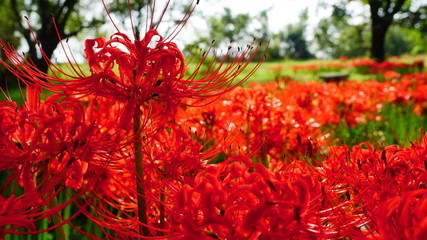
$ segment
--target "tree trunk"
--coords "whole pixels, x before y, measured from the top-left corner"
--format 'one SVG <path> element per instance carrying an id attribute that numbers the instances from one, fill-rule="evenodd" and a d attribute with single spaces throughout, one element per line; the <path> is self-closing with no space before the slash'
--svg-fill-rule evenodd
<path id="1" fill-rule="evenodd" d="M 29 50 L 27 58 L 31 59 L 37 69 L 43 72 L 47 72 L 49 68 L 49 61 L 53 53 L 60 41 L 60 39 L 64 39 L 75 35 L 85 27 L 83 25 L 75 31 L 67 33 L 65 31 L 66 26 L 79 0 L 67 0 L 61 1 L 43 0 L 24 2 L 16 0 L 10 0 L 10 7 L 14 15 L 14 20 L 17 24 L 17 31 L 21 33 L 29 47 Z M 27 26 L 23 23 L 21 13 L 25 9 L 32 9 L 31 11 L 37 12 L 40 21 L 35 23 L 29 23 L 35 25 L 40 24 L 40 28 L 36 29 Z M 41 44 L 45 57 L 42 56 L 38 50 L 38 44 Z M 53 18 L 55 18 L 56 26 L 53 22 Z"/>
<path id="2" fill-rule="evenodd" d="M 60 41 L 58 37 L 51 33 L 42 31 L 39 31 L 40 38 L 38 39 L 42 44 L 42 49 L 48 60 L 50 60 L 52 57 L 54 51 L 58 45 Z M 32 59 L 36 67 L 41 71 L 47 73 L 47 72 L 49 68 L 48 62 L 41 56 L 37 56 Z"/>
<path id="3" fill-rule="evenodd" d="M 407 0 L 394 0 L 396 1 L 388 0 L 369 0 L 370 11 L 371 15 L 371 30 L 372 34 L 371 41 L 371 58 L 378 62 L 381 62 L 385 60 L 385 38 L 387 31 L 392 23 L 395 15 L 397 13 L 402 9 L 403 5 Z"/>
<path id="4" fill-rule="evenodd" d="M 378 62 L 383 62 L 385 59 L 385 39 L 387 31 L 390 25 L 390 24 L 380 20 L 381 21 L 376 21 L 375 22 L 373 18 L 371 30 L 372 34 L 371 39 L 371 47 L 370 51 L 371 55 L 371 58 Z"/>

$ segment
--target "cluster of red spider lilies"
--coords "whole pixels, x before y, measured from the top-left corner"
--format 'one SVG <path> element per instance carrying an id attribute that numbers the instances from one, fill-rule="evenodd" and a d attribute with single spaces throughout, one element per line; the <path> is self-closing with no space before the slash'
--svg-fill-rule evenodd
<path id="1" fill-rule="evenodd" d="M 155 27 L 147 30 L 144 38 L 133 40 L 118 30 L 110 39 L 99 38 L 86 41 L 85 53 L 91 73 L 85 73 L 70 60 L 68 73 L 51 64 L 51 75 L 41 72 L 6 43 L 0 43 L 12 65 L 1 62 L 26 85 L 26 101 L 21 107 L 11 100 L 0 103 L 0 234 L 0 239 L 23 235 L 52 234 L 54 239 L 77 239 L 85 236 L 91 239 L 378 239 L 422 239 L 427 236 L 427 191 L 425 187 L 427 176 L 427 136 L 406 149 L 391 146 L 376 150 L 370 143 L 363 143 L 352 148 L 321 143 L 315 139 L 327 139 L 319 129 L 327 124 L 337 124 L 342 117 L 352 126 L 368 119 L 379 120 L 381 105 L 390 102 L 413 101 L 415 114 L 424 114 L 427 74 L 404 75 L 396 82 L 345 82 L 337 84 L 278 82 L 241 88 L 231 84 L 252 59 L 258 48 L 251 45 L 234 53 L 233 58 L 215 59 L 205 72 L 199 71 L 207 55 L 202 55 L 200 63 L 190 75 L 186 75 L 185 59 L 173 41 L 173 35 L 163 38 Z M 42 98 L 42 88 L 52 93 Z M 190 14 L 197 2 L 189 7 Z"/>
<path id="2" fill-rule="evenodd" d="M 302 83 L 279 77 L 276 82 L 269 82 L 262 85 L 254 82 L 250 83 L 248 88 L 237 88 L 202 109 L 188 108 L 181 108 L 178 114 L 178 122 L 182 125 L 190 125 L 192 131 L 196 133 L 203 142 L 212 143 L 219 139 L 225 134 L 224 129 L 233 130 L 233 140 L 226 152 L 234 154 L 251 152 L 252 148 L 262 145 L 262 151 L 257 152 L 260 158 L 282 159 L 284 153 L 291 151 L 301 151 L 301 146 L 305 146 L 317 138 L 316 145 L 330 146 L 332 139 L 327 138 L 328 134 L 321 130 L 327 126 L 343 124 L 343 122 L 350 127 L 369 121 L 382 121 L 381 111 L 384 105 L 411 102 L 413 114 L 421 115 L 425 113 L 427 105 L 427 96 L 423 93 L 427 92 L 427 73 L 411 73 L 403 76 L 397 80 L 380 82 L 373 80 L 363 82 L 355 81 L 347 81 L 339 83 L 323 83 L 316 81 Z M 288 80 L 284 84 L 282 79 Z"/>
<path id="3" fill-rule="evenodd" d="M 293 71 L 297 72 L 302 71 L 321 72 L 325 70 L 341 70 L 347 68 L 353 68 L 357 72 L 364 73 L 379 74 L 383 74 L 387 72 L 406 73 L 417 71 L 422 71 L 424 67 L 424 61 L 423 57 L 417 58 L 411 63 L 407 63 L 399 60 L 393 61 L 376 62 L 371 59 L 361 59 L 357 58 L 353 59 L 343 57 L 337 62 L 328 62 L 312 64 L 308 64 L 296 65 L 292 66 Z"/>

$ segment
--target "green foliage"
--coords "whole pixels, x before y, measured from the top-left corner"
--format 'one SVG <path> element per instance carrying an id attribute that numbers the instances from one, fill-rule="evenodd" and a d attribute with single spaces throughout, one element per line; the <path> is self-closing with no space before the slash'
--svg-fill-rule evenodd
<path id="1" fill-rule="evenodd" d="M 306 34 L 308 15 L 307 9 L 302 11 L 299 17 L 299 22 L 296 24 L 289 24 L 285 26 L 283 30 L 282 30 L 277 33 L 271 34 L 269 49 L 267 51 L 267 61 L 272 61 L 281 60 L 285 58 L 290 59 L 303 60 L 307 59 L 314 58 L 314 55 L 310 52 L 309 48 L 309 44 L 306 38 Z"/>
<path id="2" fill-rule="evenodd" d="M 285 37 L 283 32 L 279 32 L 279 33 L 272 34 L 272 36 L 270 40 L 270 44 L 266 54 L 267 57 L 266 60 L 269 61 L 281 60 L 284 59 L 285 54 L 284 53 L 284 39 Z"/>
<path id="3" fill-rule="evenodd" d="M 406 54 L 416 55 L 419 54 L 427 53 L 427 32 L 424 32 L 417 28 L 407 27 L 404 25 L 398 24 L 391 26 L 387 34 L 386 39 L 386 46 L 385 44 L 386 52 L 391 56 L 400 56 Z"/>
<path id="4" fill-rule="evenodd" d="M 339 139 L 338 144 L 344 144 L 349 146 L 353 146 L 361 143 L 367 141 L 380 147 L 388 145 L 393 145 L 408 146 L 411 140 L 418 139 L 421 135 L 423 130 L 427 129 L 427 117 L 424 115 L 418 116 L 413 113 L 413 104 L 407 104 L 393 105 L 389 104 L 384 106 L 381 112 L 379 113 L 383 118 L 379 121 L 372 120 L 365 123 L 361 123 L 354 127 L 349 126 L 343 119 L 339 126 L 331 126 L 327 128 L 326 132 L 332 133 L 331 139 Z"/>
<path id="5" fill-rule="evenodd" d="M 287 58 L 296 59 L 306 59 L 313 58 L 313 56 L 308 49 L 307 43 L 304 37 L 304 29 L 302 26 L 298 25 L 294 26 L 290 25 L 288 25 L 287 31 L 287 35 L 285 39 L 286 45 L 285 51 L 285 55 Z"/>
<path id="6" fill-rule="evenodd" d="M 414 41 L 411 37 L 410 35 L 404 34 L 410 32 L 409 30 L 396 25 L 397 26 L 391 26 L 388 32 L 387 31 L 386 39 L 385 48 L 388 55 L 393 56 L 399 56 L 404 54 L 411 53 L 414 45 Z"/>
<path id="7" fill-rule="evenodd" d="M 272 39 L 272 36 L 268 24 L 268 10 L 264 10 L 254 16 L 247 13 L 234 14 L 230 8 L 224 8 L 223 14 L 218 16 L 212 16 L 207 19 L 208 30 L 202 33 L 197 40 L 190 44 L 186 44 L 185 51 L 187 53 L 195 52 L 194 51 L 195 46 L 205 49 L 212 47 L 214 50 L 216 55 L 219 56 L 223 55 L 228 47 L 235 47 L 235 49 L 245 47 L 248 43 L 252 43 L 255 39 L 258 42 L 262 42 L 264 46 Z M 258 51 L 254 59 L 256 61 L 262 58 L 264 54 L 264 51 Z M 275 55 L 276 51 L 268 51 L 267 57 Z"/>
<path id="8" fill-rule="evenodd" d="M 99 18 L 93 14 L 93 9 L 89 9 L 83 6 L 90 4 L 88 0 L 72 0 L 62 1 L 50 0 L 36 1 L 14 0 L 2 0 L 2 11 L 6 14 L 0 14 L 0 30 L 5 26 L 10 36 L 14 36 L 14 47 L 18 49 L 21 42 L 29 48 L 26 54 L 40 71 L 47 72 L 48 65 L 38 48 L 41 46 L 45 55 L 49 60 L 52 57 L 53 53 L 61 39 L 66 39 L 77 35 L 85 29 L 99 26 L 104 22 L 102 18 Z M 16 85 L 13 80 L 14 76 L 7 76 L 4 70 L 0 70 L 0 74 L 6 79 L 12 79 L 11 82 Z M 6 27 L 13 25 L 14 29 Z M 1 86 L 5 86 L 3 80 Z M 91 10 L 92 14 L 88 14 Z"/>
<path id="9" fill-rule="evenodd" d="M 20 44 L 20 39 L 17 34 L 16 29 L 18 25 L 15 21 L 11 21 L 13 18 L 14 14 L 11 8 L 2 6 L 9 6 L 11 0 L 0 0 L 0 15 L 0 41 L 12 44 L 16 46 Z M 10 81 L 11 77 L 12 78 L 11 74 L 7 74 L 6 69 L 0 63 L 0 87 L 4 88 L 7 85 L 11 85 L 15 86 L 14 81 Z M 2 50 L 0 50 L 0 59 L 4 60 L 7 59 Z"/>
<path id="10" fill-rule="evenodd" d="M 248 28 L 250 24 L 250 19 L 251 19 L 249 14 L 241 14 L 233 15 L 230 8 L 225 8 L 222 16 L 216 17 L 211 17 L 208 21 L 209 34 L 209 38 L 216 41 L 216 45 L 227 44 L 234 42 L 242 42 L 242 40 L 247 39 L 248 33 Z"/>
<path id="11" fill-rule="evenodd" d="M 342 56 L 353 57 L 365 57 L 371 54 L 371 47 L 374 43 L 372 29 L 372 16 L 369 20 L 365 15 L 359 16 L 355 16 L 348 7 L 351 0 L 343 0 L 332 5 L 332 12 L 331 17 L 325 18 L 320 20 L 315 30 L 314 35 L 318 51 L 323 56 L 334 58 Z M 385 41 L 384 45 L 386 56 L 399 56 L 407 54 L 418 54 L 425 53 L 427 49 L 426 40 L 426 34 L 423 34 L 427 21 L 427 6 L 423 5 L 414 9 L 413 5 L 413 1 L 403 0 L 403 5 L 399 9 L 398 1 L 390 0 L 384 1 L 368 0 L 366 1 L 354 0 L 354 2 L 362 2 L 367 5 L 371 6 L 373 11 L 381 17 L 381 12 L 388 12 L 397 11 L 391 26 L 381 26 L 380 28 L 386 29 Z M 355 17 L 359 17 L 360 21 L 356 23 L 352 21 Z M 389 7 L 388 3 L 392 4 Z"/>
<path id="12" fill-rule="evenodd" d="M 147 18 L 146 13 L 146 7 L 149 3 L 151 5 L 153 1 L 152 0 L 144 1 L 134 1 L 129 7 L 129 2 L 126 0 L 115 0 L 117 1 L 112 1 L 108 4 L 108 8 L 111 14 L 118 18 L 120 22 L 123 26 L 130 27 L 129 18 L 129 14 L 131 12 L 133 25 L 134 29 L 128 29 L 134 31 L 137 39 L 141 39 L 141 33 L 143 27 L 145 27 L 145 23 Z M 152 24 L 157 24 L 157 21 Z"/>
<path id="13" fill-rule="evenodd" d="M 352 57 L 360 57 L 367 56 L 368 54 L 370 44 L 369 43 L 370 36 L 369 27 L 366 23 L 367 19 L 365 19 L 360 23 L 351 23 L 352 16 L 344 3 L 343 2 L 332 5 L 332 12 L 331 17 L 322 19 L 319 22 L 314 34 L 316 44 L 319 52 L 327 57 L 336 58 L 343 56 Z"/>
<path id="14" fill-rule="evenodd" d="M 411 29 L 415 29 L 422 33 L 427 33 L 427 4 L 425 4 L 420 6 L 420 7 L 416 9 L 412 9 L 410 8 L 401 15 L 401 17 L 396 20 L 397 24 L 398 24 L 407 28 Z"/>
<path id="15" fill-rule="evenodd" d="M 16 22 L 9 20 L 12 19 L 13 13 L 11 9 L 6 7 L 1 7 L 0 10 L 0 38 L 2 41 L 9 42 L 15 45 L 19 43 L 19 40 L 18 35 L 17 37 L 15 33 L 16 27 Z M 0 5 L 2 6 L 6 6 L 10 4 L 10 0 L 0 0 Z M 4 58 L 1 54 L 2 59 Z"/>
<path id="16" fill-rule="evenodd" d="M 305 36 L 305 30 L 307 26 L 308 13 L 306 8 L 300 15 L 298 24 L 292 25 L 290 24 L 286 26 L 285 36 L 284 38 L 286 47 L 285 48 L 285 57 L 293 59 L 309 59 L 315 57 L 309 51 L 307 42 Z"/>

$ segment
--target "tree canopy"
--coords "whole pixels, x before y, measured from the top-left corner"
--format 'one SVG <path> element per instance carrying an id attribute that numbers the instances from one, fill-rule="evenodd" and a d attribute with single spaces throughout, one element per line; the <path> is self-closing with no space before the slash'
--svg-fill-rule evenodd
<path id="1" fill-rule="evenodd" d="M 41 0 L 33 1 L 11 0 L 4 0 L 9 2 L 8 3 L 12 19 L 15 24 L 15 31 L 14 35 L 24 39 L 29 49 L 28 53 L 30 58 L 34 61 L 37 67 L 43 71 L 47 71 L 48 66 L 38 51 L 38 46 L 42 47 L 44 52 L 48 58 L 51 58 L 53 53 L 61 39 L 66 39 L 75 36 L 84 29 L 98 25 L 104 22 L 96 16 L 88 17 L 81 5 L 85 2 L 78 0 Z M 27 22 L 22 19 L 28 19 Z"/>
<path id="2" fill-rule="evenodd" d="M 427 51 L 426 40 L 426 34 L 423 34 L 427 22 L 426 13 L 427 4 L 415 4 L 416 1 L 404 0 L 341 0 L 332 5 L 332 12 L 331 17 L 321 19 L 315 31 L 315 38 L 318 51 L 335 58 L 341 56 L 356 57 L 365 56 L 369 56 L 377 61 L 383 61 L 386 57 L 391 55 L 414 54 L 422 53 Z M 358 2 L 369 8 L 369 13 L 359 16 L 355 16 L 349 7 L 351 2 Z M 359 22 L 352 21 L 355 17 L 359 18 Z"/>
<path id="3" fill-rule="evenodd" d="M 1 10 L 3 14 L 0 16 L 0 20 L 2 32 L 7 31 L 7 33 L 0 36 L 1 41 L 12 43 L 17 49 L 22 42 L 28 49 L 26 55 L 41 71 L 48 72 L 48 66 L 44 58 L 51 58 L 60 41 L 75 36 L 85 29 L 98 26 L 104 22 L 103 19 L 93 14 L 87 14 L 88 9 L 81 6 L 89 3 L 85 0 L 39 0 L 35 1 L 15 0 L 0 0 L 2 4 Z M 0 73 L 2 74 L 2 86 L 8 78 L 14 78 L 3 69 Z M 45 55 L 43 56 L 39 50 L 41 46 Z"/>
<path id="4" fill-rule="evenodd" d="M 394 20 L 396 14 L 404 10 L 404 6 L 407 8 L 410 4 L 410 0 L 365 0 L 370 7 L 371 29 L 372 34 L 371 47 L 370 52 L 373 59 L 380 62 L 384 61 L 385 57 L 385 42 L 386 34 L 389 28 L 392 24 Z"/>

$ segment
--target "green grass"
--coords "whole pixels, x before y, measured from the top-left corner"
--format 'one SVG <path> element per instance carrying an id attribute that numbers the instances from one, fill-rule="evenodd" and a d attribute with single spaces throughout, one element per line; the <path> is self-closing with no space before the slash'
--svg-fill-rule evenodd
<path id="1" fill-rule="evenodd" d="M 23 95 L 22 97 L 21 91 L 19 87 L 13 86 L 14 87 L 9 87 L 6 89 L 1 89 L 4 91 L 4 95 L 1 91 L 0 94 L 0 102 L 3 101 L 5 101 L 7 99 L 5 95 L 5 94 L 9 97 L 15 102 L 19 105 L 22 105 L 23 103 Z M 22 93 L 25 93 L 25 91 L 26 90 L 22 89 L 23 92 Z"/>
<path id="2" fill-rule="evenodd" d="M 319 74 L 311 71 L 294 71 L 292 67 L 297 65 L 314 64 L 319 63 L 319 60 L 302 61 L 291 60 L 287 61 L 267 62 L 262 63 L 260 67 L 251 77 L 248 81 L 253 81 L 261 83 L 269 82 L 270 81 L 274 81 L 276 76 L 288 76 L 297 81 L 304 82 L 313 80 L 317 81 L 320 80 L 318 75 Z M 255 65 L 255 63 L 250 63 L 248 68 L 243 71 L 242 75 L 248 74 Z M 279 71 L 275 71 L 272 69 L 279 66 L 283 69 Z"/>
<path id="3" fill-rule="evenodd" d="M 412 108 L 413 104 L 409 103 L 404 103 L 400 104 L 386 104 L 380 113 L 382 116 L 382 121 L 369 121 L 365 123 L 361 123 L 354 127 L 349 126 L 344 120 L 338 125 L 331 125 L 325 128 L 324 131 L 331 134 L 331 139 L 336 140 L 335 144 L 344 144 L 350 146 L 354 146 L 364 142 L 369 142 L 379 148 L 389 145 L 409 146 L 411 142 L 415 141 L 421 137 L 423 133 L 427 128 L 427 116 L 425 115 L 418 116 L 413 113 Z"/>

